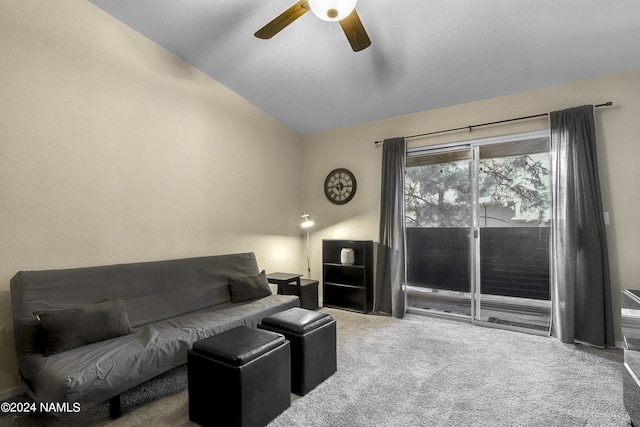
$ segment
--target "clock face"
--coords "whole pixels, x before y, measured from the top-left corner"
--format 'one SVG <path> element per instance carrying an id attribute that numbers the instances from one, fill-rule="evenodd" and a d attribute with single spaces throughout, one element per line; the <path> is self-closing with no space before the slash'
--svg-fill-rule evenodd
<path id="1" fill-rule="evenodd" d="M 332 203 L 340 205 L 348 203 L 354 196 L 356 191 L 357 185 L 355 177 L 349 170 L 342 168 L 338 168 L 328 174 L 325 180 L 324 187 L 325 195 Z"/>

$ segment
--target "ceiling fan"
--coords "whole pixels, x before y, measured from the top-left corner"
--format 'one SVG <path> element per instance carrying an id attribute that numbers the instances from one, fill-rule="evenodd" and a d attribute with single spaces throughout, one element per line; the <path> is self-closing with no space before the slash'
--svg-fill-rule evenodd
<path id="1" fill-rule="evenodd" d="M 321 19 L 328 21 L 339 21 L 342 28 L 354 52 L 358 52 L 370 46 L 371 42 L 355 9 L 356 0 L 301 0 L 282 13 L 262 28 L 255 33 L 255 37 L 263 39 L 269 39 L 310 10 Z"/>

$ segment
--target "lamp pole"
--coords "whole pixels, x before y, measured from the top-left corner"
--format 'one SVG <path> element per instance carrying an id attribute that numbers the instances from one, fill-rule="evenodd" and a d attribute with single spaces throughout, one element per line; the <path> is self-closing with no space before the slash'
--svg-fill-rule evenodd
<path id="1" fill-rule="evenodd" d="M 307 263 L 308 271 L 307 276 L 310 280 L 310 241 L 309 228 L 313 226 L 314 224 L 313 220 L 311 220 L 310 215 L 304 210 L 302 215 L 303 221 L 300 226 L 306 230 L 307 250 Z"/>
<path id="2" fill-rule="evenodd" d="M 307 249 L 307 261 L 308 271 L 307 278 L 310 279 L 310 243 L 309 228 L 306 229 Z"/>

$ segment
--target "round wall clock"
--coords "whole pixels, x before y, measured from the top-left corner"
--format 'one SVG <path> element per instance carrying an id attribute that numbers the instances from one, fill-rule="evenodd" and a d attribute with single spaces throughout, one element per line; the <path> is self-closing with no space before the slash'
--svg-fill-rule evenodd
<path id="1" fill-rule="evenodd" d="M 330 172 L 327 176 L 324 183 L 324 191 L 328 200 L 335 204 L 342 205 L 348 203 L 354 196 L 356 191 L 357 185 L 356 179 L 352 172 L 344 168 L 339 168 Z"/>

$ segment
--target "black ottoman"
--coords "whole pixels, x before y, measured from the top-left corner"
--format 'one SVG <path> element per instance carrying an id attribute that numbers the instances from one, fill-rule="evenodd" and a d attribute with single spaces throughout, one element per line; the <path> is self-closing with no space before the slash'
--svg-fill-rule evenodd
<path id="1" fill-rule="evenodd" d="M 299 285 L 295 283 L 283 283 L 278 285 L 278 293 L 285 295 L 297 295 L 300 300 L 300 307 L 303 308 L 314 310 L 318 308 L 318 291 L 319 283 L 317 280 L 307 279 L 302 279 L 301 277 Z"/>
<path id="2" fill-rule="evenodd" d="M 189 419 L 203 426 L 264 426 L 290 406 L 290 345 L 282 335 L 264 330 L 242 326 L 196 342 L 188 353 L 188 377 Z"/>
<path id="3" fill-rule="evenodd" d="M 298 395 L 303 396 L 337 371 L 336 344 L 336 322 L 329 314 L 300 308 L 292 308 L 263 319 L 258 328 L 279 333 L 285 336 L 291 345 L 291 391 Z"/>

